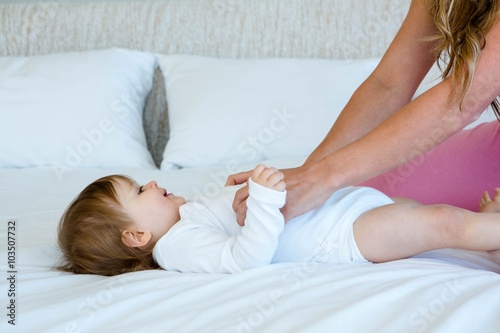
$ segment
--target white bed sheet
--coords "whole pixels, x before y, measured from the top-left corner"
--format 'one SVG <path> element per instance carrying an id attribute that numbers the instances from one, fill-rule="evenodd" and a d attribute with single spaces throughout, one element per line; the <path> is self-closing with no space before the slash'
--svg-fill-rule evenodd
<path id="1" fill-rule="evenodd" d="M 0 282 L 1 315 L 0 332 L 295 332 L 395 332 L 399 333 L 422 332 L 500 332 L 500 264 L 486 253 L 451 250 L 432 251 L 414 258 L 376 265 L 361 264 L 340 266 L 319 264 L 289 263 L 271 265 L 231 275 L 207 274 L 184 274 L 159 270 L 130 273 L 114 277 L 76 275 L 50 270 L 59 260 L 60 254 L 56 244 L 56 227 L 61 213 L 74 196 L 88 183 L 101 176 L 114 173 L 128 174 L 143 182 L 153 179 L 172 192 L 189 197 L 201 193 L 211 194 L 216 191 L 215 183 L 222 183 L 227 173 L 223 168 L 164 171 L 154 170 L 76 170 L 66 174 L 60 182 L 52 169 L 0 170 L 0 266 L 3 276 Z M 10 285 L 7 279 L 7 222 L 16 219 L 16 326 L 8 324 L 8 290 Z M 280 167 L 297 164 L 298 160 L 282 160 L 267 163 Z"/>

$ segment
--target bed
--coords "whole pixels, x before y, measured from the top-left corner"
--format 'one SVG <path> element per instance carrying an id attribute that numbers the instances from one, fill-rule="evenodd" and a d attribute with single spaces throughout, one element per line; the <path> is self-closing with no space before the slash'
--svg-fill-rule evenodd
<path id="1" fill-rule="evenodd" d="M 172 0 L 164 1 L 135 1 L 1 3 L 0 9 L 0 202 L 1 332 L 400 332 L 500 332 L 500 263 L 488 253 L 447 249 L 429 252 L 403 260 L 373 265 L 356 264 L 343 266 L 305 263 L 278 263 L 234 274 L 197 274 L 152 270 L 109 277 L 66 273 L 54 269 L 62 257 L 57 245 L 57 223 L 67 204 L 91 181 L 109 174 L 127 174 L 141 183 L 154 179 L 172 192 L 192 199 L 216 196 L 228 175 L 253 168 L 258 162 L 282 168 L 300 165 L 330 127 L 350 95 L 376 65 L 407 12 L 410 1 L 392 0 L 249 0 Z M 418 91 L 422 92 L 437 81 L 433 71 Z"/>

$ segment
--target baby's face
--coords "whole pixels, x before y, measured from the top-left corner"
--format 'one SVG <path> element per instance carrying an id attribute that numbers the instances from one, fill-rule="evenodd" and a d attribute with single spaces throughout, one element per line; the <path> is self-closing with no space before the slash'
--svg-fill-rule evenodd
<path id="1" fill-rule="evenodd" d="M 158 187 L 157 183 L 152 181 L 145 185 L 140 186 L 135 182 L 131 182 L 119 180 L 116 188 L 119 200 L 128 214 L 134 222 L 134 227 L 138 229 L 150 231 L 152 234 L 152 241 L 155 242 L 165 234 L 174 224 L 180 220 L 179 209 L 186 202 L 183 197 L 179 197 L 167 192 L 164 188 Z"/>

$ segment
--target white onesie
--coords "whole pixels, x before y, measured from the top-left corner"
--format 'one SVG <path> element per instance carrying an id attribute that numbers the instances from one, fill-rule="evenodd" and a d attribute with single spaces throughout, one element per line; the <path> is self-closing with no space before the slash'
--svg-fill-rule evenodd
<path id="1" fill-rule="evenodd" d="M 342 264 L 356 262 L 367 262 L 360 253 L 354 239 L 353 224 L 360 215 L 367 211 L 394 202 L 388 197 L 375 189 L 364 187 L 348 187 L 334 193 L 321 207 L 291 220 L 285 226 L 283 217 L 279 210 L 285 203 L 286 193 L 269 189 L 256 183 L 249 179 L 249 196 L 247 200 L 248 211 L 244 227 L 239 226 L 236 221 L 236 215 L 232 208 L 232 201 L 239 186 L 224 187 L 218 197 L 202 202 L 188 202 L 180 208 L 181 220 L 174 225 L 156 244 L 153 251 L 154 258 L 163 269 L 183 272 L 232 273 L 272 263 L 283 262 L 299 262 L 304 261 Z"/>

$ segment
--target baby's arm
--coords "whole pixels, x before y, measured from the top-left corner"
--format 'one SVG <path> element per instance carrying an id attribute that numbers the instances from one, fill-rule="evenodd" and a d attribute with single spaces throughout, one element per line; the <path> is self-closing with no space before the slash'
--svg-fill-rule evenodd
<path id="1" fill-rule="evenodd" d="M 231 254 L 234 260 L 241 269 L 246 269 L 271 263 L 273 257 L 279 243 L 279 237 L 284 228 L 285 220 L 279 209 L 285 204 L 286 194 L 283 174 L 274 168 L 268 168 L 262 165 L 259 165 L 253 170 L 252 175 L 249 179 L 249 196 L 247 200 L 247 205 L 248 209 L 244 225 L 239 233 L 235 237 L 234 242 L 231 247 Z"/>

